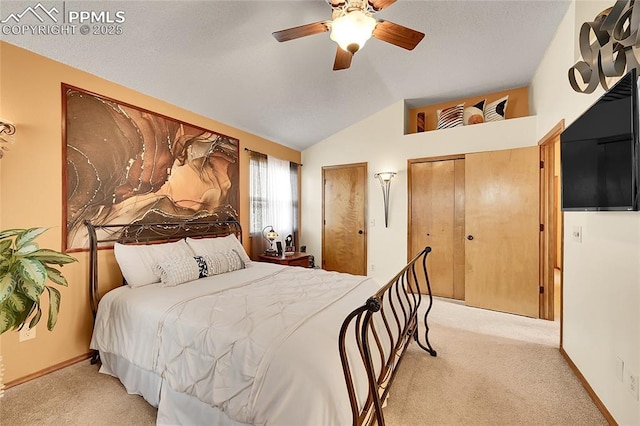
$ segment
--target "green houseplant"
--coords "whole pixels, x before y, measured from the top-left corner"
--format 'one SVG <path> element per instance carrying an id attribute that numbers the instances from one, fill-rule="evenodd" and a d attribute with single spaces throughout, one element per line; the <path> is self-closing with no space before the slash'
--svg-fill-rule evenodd
<path id="1" fill-rule="evenodd" d="M 20 329 L 28 323 L 28 327 L 32 328 L 40 321 L 42 314 L 42 308 L 40 304 L 40 297 L 46 289 L 49 295 L 49 305 L 47 326 L 50 331 L 56 324 L 61 298 L 60 292 L 56 288 L 46 285 L 48 280 L 58 285 L 67 286 L 67 281 L 57 267 L 77 260 L 69 255 L 49 249 L 40 249 L 35 239 L 49 229 L 40 227 L 27 229 L 13 229 L 0 231 L 0 334 L 12 329 Z"/>

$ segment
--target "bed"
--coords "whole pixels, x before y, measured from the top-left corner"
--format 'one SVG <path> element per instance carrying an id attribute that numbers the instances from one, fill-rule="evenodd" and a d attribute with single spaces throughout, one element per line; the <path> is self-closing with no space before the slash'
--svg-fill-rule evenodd
<path id="1" fill-rule="evenodd" d="M 383 287 L 369 277 L 250 261 L 241 245 L 242 232 L 236 220 L 218 222 L 145 224 L 96 226 L 86 222 L 90 237 L 89 292 L 94 321 L 91 349 L 95 350 L 92 362 L 101 361 L 100 372 L 117 377 L 129 393 L 140 395 L 158 410 L 157 424 L 282 425 L 320 424 L 337 425 L 384 424 L 382 407 L 406 347 L 413 339 L 430 355 L 437 356 L 428 339 L 427 317 L 432 303 L 426 265 L 428 246 Z M 114 253 L 123 274 L 123 285 L 99 296 L 98 250 L 107 245 L 114 245 Z M 423 292 L 428 296 L 425 316 L 417 318 Z"/>

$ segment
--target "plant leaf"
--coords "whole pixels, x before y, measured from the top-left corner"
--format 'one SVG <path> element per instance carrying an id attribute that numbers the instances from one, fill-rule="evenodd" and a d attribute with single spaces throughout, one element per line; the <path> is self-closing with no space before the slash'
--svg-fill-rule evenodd
<path id="1" fill-rule="evenodd" d="M 17 255 L 24 256 L 37 251 L 39 248 L 38 244 L 34 242 L 31 243 L 23 246 L 18 250 L 14 252 L 16 256 Z"/>
<path id="2" fill-rule="evenodd" d="M 0 240 L 17 235 L 25 231 L 24 229 L 8 229 L 10 230 L 5 230 L 0 232 Z"/>
<path id="3" fill-rule="evenodd" d="M 14 312 L 15 320 L 14 327 L 20 329 L 24 326 L 27 318 L 31 316 L 34 311 L 39 308 L 39 304 L 31 300 L 30 300 L 23 296 L 26 303 L 26 310 L 19 312 Z"/>
<path id="4" fill-rule="evenodd" d="M 47 290 L 49 291 L 49 307 L 48 320 L 47 324 L 48 330 L 52 330 L 57 322 L 59 307 L 60 305 L 61 295 L 59 291 L 53 287 L 47 286 Z"/>
<path id="5" fill-rule="evenodd" d="M 22 247 L 32 242 L 36 238 L 40 235 L 47 231 L 50 228 L 42 227 L 36 228 L 31 228 L 22 232 L 16 237 L 15 241 L 16 247 L 18 250 Z"/>
<path id="6" fill-rule="evenodd" d="M 11 273 L 5 273 L 0 279 L 0 305 L 6 300 L 13 294 L 15 287 L 16 283 Z"/>
<path id="7" fill-rule="evenodd" d="M 32 318 L 29 324 L 29 329 L 33 328 L 40 320 L 42 316 L 42 311 L 40 307 L 41 306 L 38 306 L 36 315 Z"/>
<path id="8" fill-rule="evenodd" d="M 12 241 L 13 240 L 4 240 L 0 241 L 0 255 L 3 255 L 5 251 L 9 251 L 7 250 L 11 247 Z"/>
<path id="9" fill-rule="evenodd" d="M 46 268 L 48 278 L 53 282 L 60 285 L 64 286 L 68 286 L 68 283 L 66 279 L 59 270 L 50 267 L 45 265 L 45 270 Z"/>
<path id="10" fill-rule="evenodd" d="M 19 287 L 21 292 L 28 298 L 33 301 L 37 303 L 39 302 L 40 295 L 45 288 L 40 289 L 33 283 L 29 281 L 23 281 Z"/>
<path id="11" fill-rule="evenodd" d="M 53 264 L 62 265 L 78 261 L 77 259 L 69 255 L 52 250 L 48 249 L 42 249 L 31 253 L 29 257 L 35 259 L 39 260 L 40 262 Z"/>
<path id="12" fill-rule="evenodd" d="M 4 304 L 0 304 L 0 334 L 1 334 L 9 330 L 15 326 L 16 320 L 15 316 L 11 310 L 6 308 Z"/>
<path id="13" fill-rule="evenodd" d="M 29 299 L 23 295 L 19 293 L 14 292 L 6 301 L 5 305 L 16 313 L 23 312 L 27 310 L 27 306 Z"/>
<path id="14" fill-rule="evenodd" d="M 15 263 L 17 271 L 21 276 L 22 278 L 31 282 L 37 286 L 42 292 L 47 277 L 46 275 L 46 271 L 43 264 L 39 260 L 30 258 L 18 258 L 16 264 Z"/>

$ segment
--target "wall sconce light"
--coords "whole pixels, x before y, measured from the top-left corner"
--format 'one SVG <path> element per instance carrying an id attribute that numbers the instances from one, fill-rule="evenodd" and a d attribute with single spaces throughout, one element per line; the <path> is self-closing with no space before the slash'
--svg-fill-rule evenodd
<path id="1" fill-rule="evenodd" d="M 389 202 L 390 180 L 397 174 L 394 172 L 379 172 L 373 175 L 379 180 L 382 188 L 384 205 L 385 227 L 388 227 L 388 206 Z"/>
<path id="2" fill-rule="evenodd" d="M 10 122 L 4 119 L 0 118 L 0 159 L 3 158 L 4 151 L 8 150 L 6 145 L 14 143 L 14 136 L 16 129 L 14 125 Z"/>
<path id="3" fill-rule="evenodd" d="M 272 226 L 269 225 L 264 228 L 262 232 L 263 234 L 264 239 L 269 243 L 269 247 L 265 252 L 265 254 L 270 255 L 274 255 L 278 252 L 273 247 L 273 242 L 278 238 L 278 234 L 275 231 Z"/>

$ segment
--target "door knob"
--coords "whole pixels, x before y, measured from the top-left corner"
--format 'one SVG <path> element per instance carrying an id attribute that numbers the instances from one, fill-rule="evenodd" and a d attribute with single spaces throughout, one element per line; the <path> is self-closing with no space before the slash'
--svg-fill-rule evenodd
<path id="1" fill-rule="evenodd" d="M 359 230 L 358 233 L 359 234 L 363 234 L 363 230 Z"/>
<path id="2" fill-rule="evenodd" d="M 474 239 L 473 235 L 469 234 L 467 237 L 467 239 L 471 241 L 472 240 Z"/>

